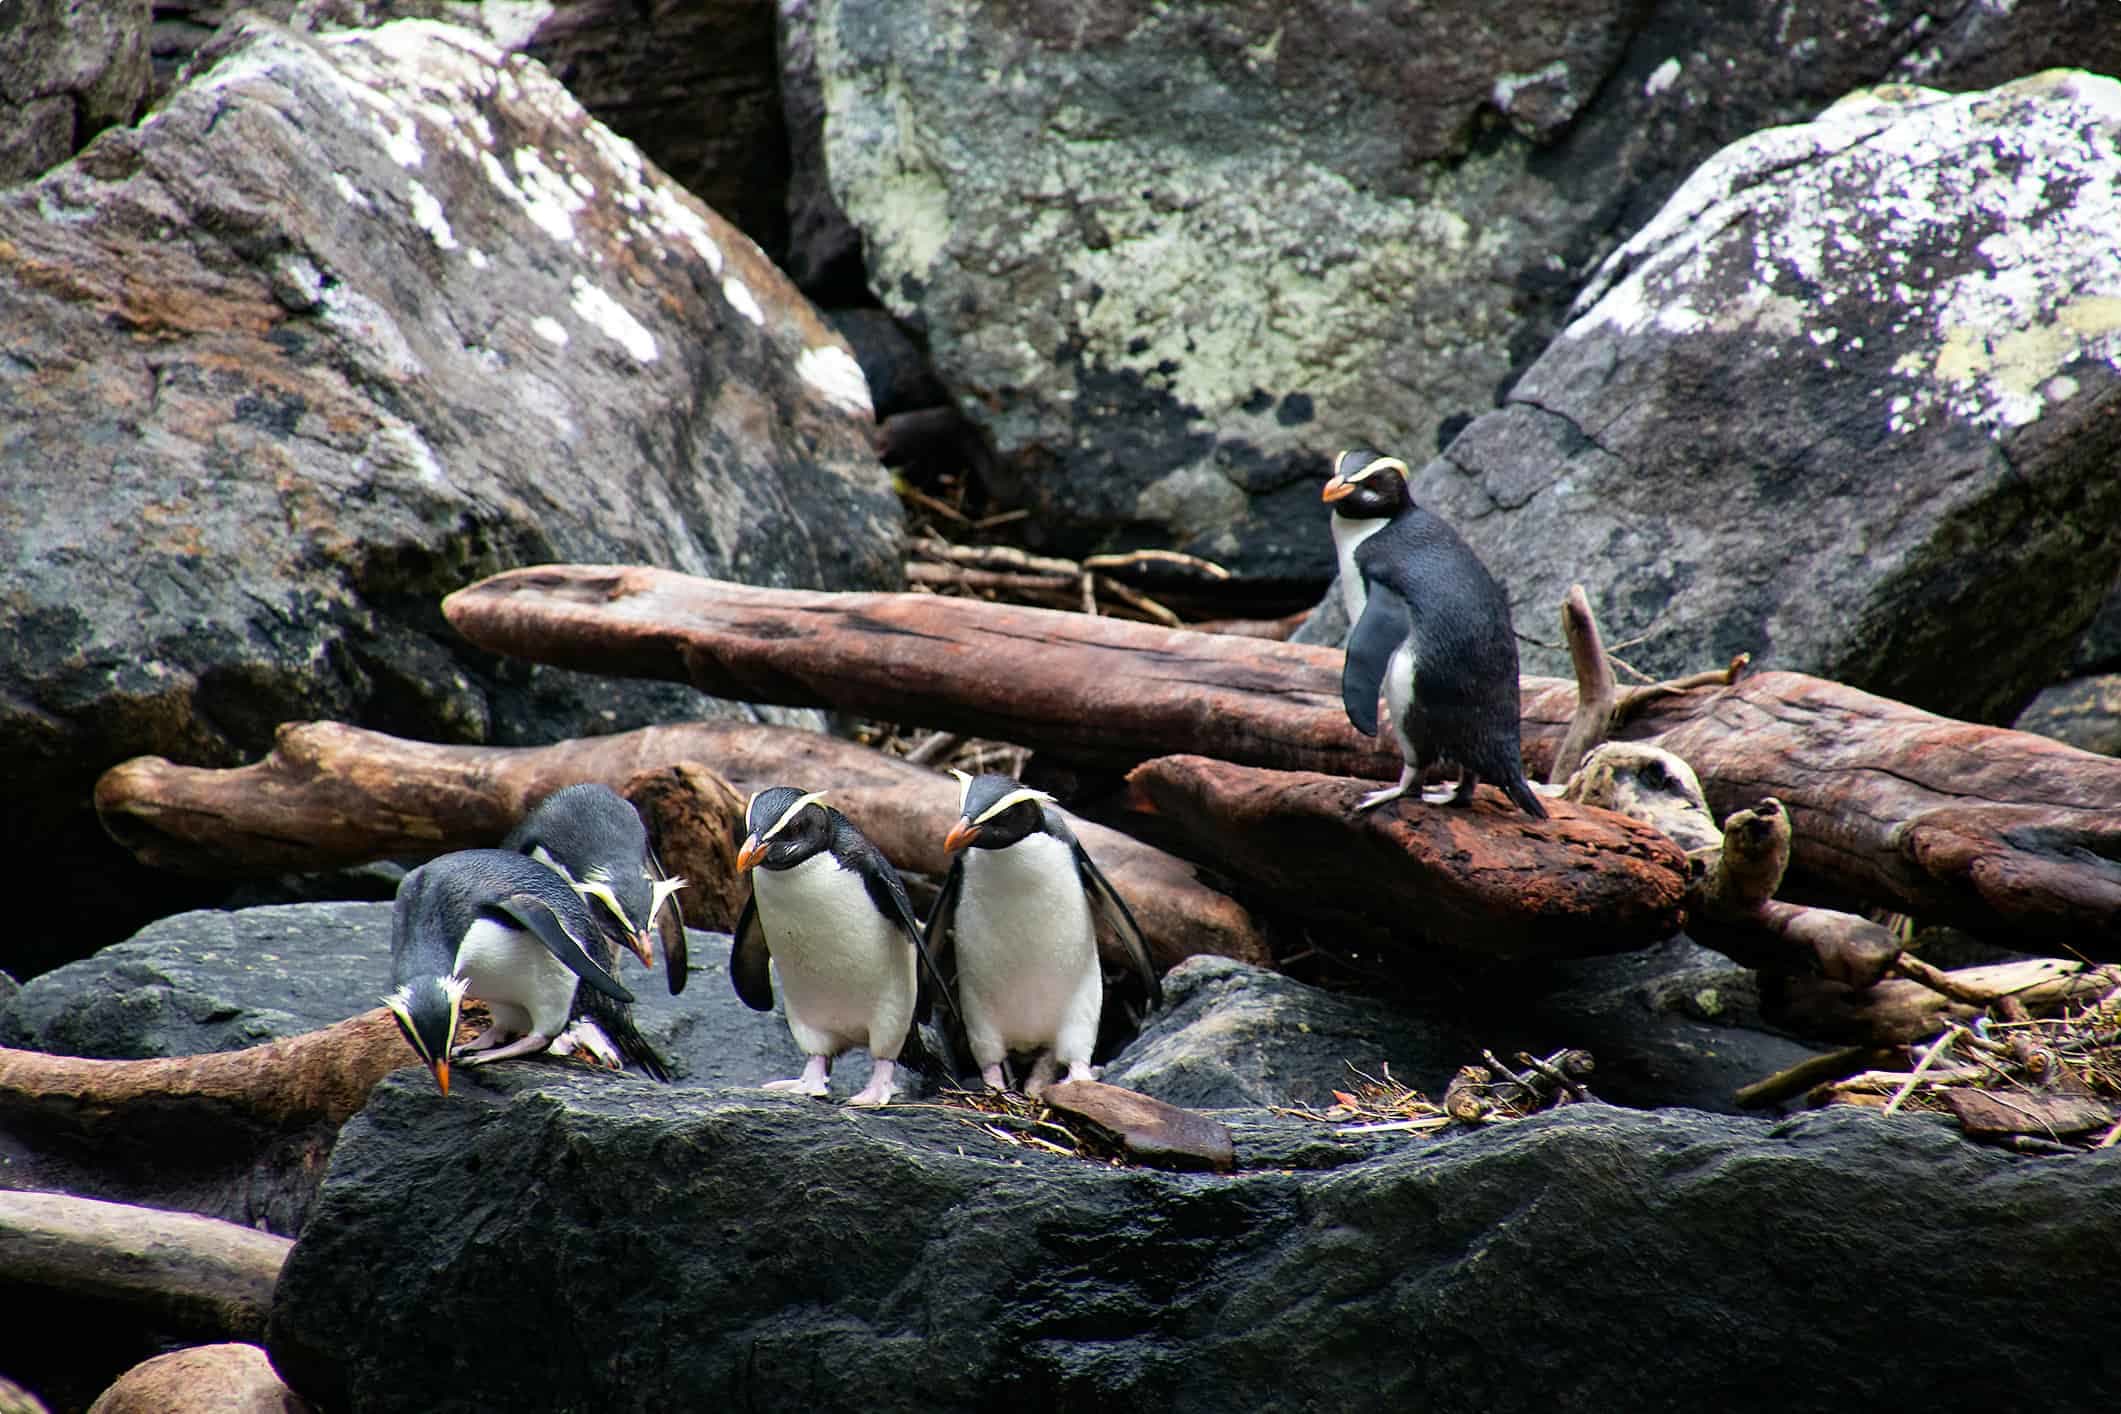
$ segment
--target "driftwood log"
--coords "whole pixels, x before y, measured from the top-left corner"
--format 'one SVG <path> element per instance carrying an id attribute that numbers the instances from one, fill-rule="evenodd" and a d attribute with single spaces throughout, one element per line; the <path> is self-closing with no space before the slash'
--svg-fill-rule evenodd
<path id="1" fill-rule="evenodd" d="M 1154 625 L 933 595 L 843 594 L 750 588 L 651 568 L 550 565 L 498 575 L 449 596 L 444 613 L 468 639 L 494 652 L 591 671 L 684 681 L 720 697 L 845 709 L 885 720 L 998 737 L 1085 764 L 1124 768 L 1177 749 L 1243 764 L 1385 779 L 1397 776 L 1397 752 L 1352 731 L 1339 704 L 1339 650 L 1162 628 Z M 1789 672 L 1759 672 L 1728 685 L 1673 692 L 1642 703 L 1615 735 L 1664 746 L 1692 764 L 1719 815 L 1775 795 L 1794 817 L 1793 883 L 1807 892 L 1861 900 L 2026 947 L 2121 958 L 2121 764 L 2040 737 L 1945 719 L 1841 685 Z M 1524 748 L 1531 772 L 1545 775 L 1577 711 L 1573 683 L 1526 678 L 1522 697 Z"/>
<path id="2" fill-rule="evenodd" d="M 237 1051 L 143 1060 L 101 1060 L 0 1048 L 0 1122 L 14 1183 L 174 1207 L 292 1232 L 311 1202 L 340 1123 L 360 1108 L 377 1080 L 415 1058 L 381 1007 L 320 1030 Z"/>
<path id="3" fill-rule="evenodd" d="M 293 1240 L 214 1218 L 54 1193 L 0 1191 L 0 1282 L 14 1288 L 96 1300 L 139 1309 L 151 1324 L 202 1339 L 263 1340 L 274 1284 Z"/>
<path id="4" fill-rule="evenodd" d="M 1551 819 L 1542 824 L 1485 795 L 1467 807 L 1410 803 L 1361 815 L 1351 813 L 1365 788 L 1344 776 L 1272 771 L 1196 756 L 1172 756 L 1145 761 L 1128 775 L 1129 804 L 1198 840 L 1201 850 L 1296 912 L 1354 914 L 1383 925 L 1394 938 L 1411 934 L 1499 958 L 1558 958 L 1628 951 L 1653 944 L 1677 931 L 1688 878 L 1684 852 L 1655 828 L 1607 812 L 1550 800 Z"/>
<path id="5" fill-rule="evenodd" d="M 183 872 L 236 876 L 317 871 L 385 857 L 413 859 L 496 842 L 534 800 L 564 784 L 591 779 L 629 790 L 646 814 L 667 868 L 699 883 L 677 895 L 694 925 L 727 928 L 731 918 L 697 913 L 743 895 L 703 871 L 733 867 L 733 855 L 703 837 L 723 815 L 674 800 L 665 774 L 687 763 L 704 763 L 741 795 L 778 783 L 821 789 L 902 869 L 939 874 L 948 866 L 942 842 L 957 809 L 957 783 L 949 777 L 840 739 L 795 729 L 743 723 L 693 722 L 525 749 L 422 744 L 331 722 L 282 726 L 273 753 L 251 766 L 219 770 L 180 766 L 158 757 L 137 758 L 111 769 L 97 782 L 96 805 L 107 830 L 146 863 Z M 1081 821 L 1080 838 L 1134 909 L 1160 969 L 1199 952 L 1265 964 L 1271 959 L 1263 935 L 1244 907 L 1198 880 L 1192 865 L 1120 832 Z"/>

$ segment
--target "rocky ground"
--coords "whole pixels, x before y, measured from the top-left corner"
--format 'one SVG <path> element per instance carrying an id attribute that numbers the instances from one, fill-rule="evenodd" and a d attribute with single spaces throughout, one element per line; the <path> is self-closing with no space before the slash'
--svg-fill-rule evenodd
<path id="1" fill-rule="evenodd" d="M 891 590 L 905 582 L 908 523 L 1039 553 L 1183 549 L 1232 570 L 1194 617 L 1308 618 L 1299 639 L 1339 641 L 1318 485 L 1341 446 L 1387 447 L 1508 587 L 1528 673 L 1565 673 L 1556 606 L 1579 583 L 1618 654 L 1652 677 L 1723 666 L 1737 652 L 1941 712 L 2121 754 L 2121 210 L 2121 33 L 2105 0 L 1529 7 L 1172 4 L 1036 10 L 933 0 L 528 7 L 453 0 L 270 0 L 263 5 L 34 0 L 0 60 L 0 720 L 11 788 L 0 837 L 44 906 L 0 943 L 0 1047 L 110 1059 L 210 1054 L 311 1033 L 372 1008 L 384 982 L 391 864 L 298 878 L 195 877 L 143 866 L 97 820 L 95 782 L 133 757 L 220 768 L 260 759 L 288 723 L 329 719 L 430 743 L 525 747 L 703 716 L 848 723 L 474 649 L 441 616 L 443 597 L 490 573 L 551 561 L 632 563 L 781 587 Z M 1737 1114 L 1733 1091 L 1821 1048 L 1762 1021 L 1755 975 L 1688 942 L 1535 970 L 1453 965 L 1420 987 L 1317 987 L 1223 958 L 1188 961 L 1105 1078 L 1221 1119 L 1235 1138 L 1235 1173 L 1175 1174 L 1008 1143 L 926 1088 L 879 1115 L 754 1090 L 797 1064 L 783 1022 L 735 1003 L 721 935 L 696 933 L 691 988 L 638 987 L 643 1026 L 678 1074 L 669 1088 L 544 1060 L 465 1077 L 445 1101 L 416 1069 L 392 1076 L 353 1120 L 225 1153 L 248 1121 L 215 1111 L 112 1164 L 64 1105 L 0 1130 L 0 1185 L 184 1209 L 297 1240 L 264 1316 L 157 1324 L 57 1279 L 8 1280 L 0 1369 L 74 1409 L 161 1344 L 199 1345 L 109 1408 L 171 1408 L 169 1387 L 343 1408 L 1326 1406 L 1827 1408 L 1938 1402 L 2108 1408 L 2121 1383 L 2098 1300 L 2118 1213 L 2114 1152 L 2036 1158 L 1972 1146 L 1935 1115 Z M 1479 1052 L 1590 1050 L 1594 1101 L 1483 1129 L 1360 1132 L 1320 1114 L 1352 1077 L 1383 1074 L 1435 1096 Z M 53 1356 L 83 1329 L 110 1333 L 92 1369 Z M 1151 567 L 1133 593 L 1199 588 Z"/>

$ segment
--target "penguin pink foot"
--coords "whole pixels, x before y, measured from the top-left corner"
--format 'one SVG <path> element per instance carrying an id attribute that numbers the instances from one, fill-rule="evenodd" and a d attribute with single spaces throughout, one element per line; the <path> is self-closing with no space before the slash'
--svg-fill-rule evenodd
<path id="1" fill-rule="evenodd" d="M 478 1051 L 474 1053 L 460 1053 L 459 1058 L 465 1065 L 482 1065 L 522 1055 L 542 1053 L 551 1046 L 552 1038 L 534 1031 L 498 1048 Z"/>
<path id="2" fill-rule="evenodd" d="M 851 1105 L 863 1107 L 881 1107 L 890 1103 L 894 1096 L 894 1076 L 897 1062 L 891 1060 L 875 1060 L 867 1085 L 847 1102 Z"/>
<path id="3" fill-rule="evenodd" d="M 812 1055 L 806 1064 L 803 1074 L 798 1078 L 767 1082 L 762 1088 L 774 1091 L 790 1091 L 814 1097 L 825 1097 L 829 1090 L 828 1078 L 830 1059 L 822 1055 Z"/>
<path id="4" fill-rule="evenodd" d="M 1372 792 L 1363 797 L 1354 807 L 1354 813 L 1361 813 L 1401 798 L 1407 794 L 1414 784 L 1415 772 L 1410 768 L 1403 768 L 1400 780 L 1396 786 Z"/>

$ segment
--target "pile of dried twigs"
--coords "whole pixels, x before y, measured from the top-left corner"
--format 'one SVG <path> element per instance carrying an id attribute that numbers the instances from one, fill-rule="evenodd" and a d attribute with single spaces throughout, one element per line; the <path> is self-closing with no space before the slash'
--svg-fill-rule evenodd
<path id="1" fill-rule="evenodd" d="M 1115 577 L 1113 572 L 1152 564 L 1178 567 L 1217 582 L 1231 578 L 1228 571 L 1211 561 L 1171 550 L 1144 549 L 1121 553 L 1093 555 L 1079 560 L 1036 554 L 1010 545 L 954 543 L 935 536 L 917 536 L 908 543 L 913 558 L 905 565 L 909 586 L 934 592 L 956 593 L 1052 607 L 1074 608 L 1091 615 L 1106 613 L 1180 627 L 1186 622 L 1177 611 Z"/>
<path id="2" fill-rule="evenodd" d="M 1035 1149 L 1119 1167 L 1128 1163 L 1123 1146 L 1095 1125 L 1068 1123 L 1065 1115 L 1050 1106 L 1013 1091 L 969 1090 L 946 1086 L 940 1090 L 935 1103 L 950 1112 L 960 1122 L 1010 1147 Z"/>
<path id="3" fill-rule="evenodd" d="M 2109 1147 L 2121 1140 L 2121 987 L 2090 1004 L 2043 1017 L 2032 1016 L 2016 998 L 2005 997 L 1970 1020 L 1955 1021 L 1926 1043 L 1907 1047 L 1905 1069 L 1870 1069 L 1814 1087 L 1810 1103 L 1872 1105 L 1888 1115 L 1905 1109 L 1953 1114 L 1968 1135 L 2027 1152 L 2050 1153 Z"/>
<path id="4" fill-rule="evenodd" d="M 1581 1081 L 1595 1068 L 1589 1051 L 1563 1048 L 1544 1058 L 1518 1051 L 1514 1067 L 1484 1048 L 1481 1065 L 1463 1066 L 1448 1084 L 1441 1106 L 1393 1079 L 1387 1064 L 1380 1079 L 1348 1066 L 1357 1079 L 1352 1091 L 1333 1091 L 1336 1103 L 1326 1110 L 1275 1107 L 1274 1112 L 1334 1124 L 1340 1134 L 1393 1132 L 1434 1133 L 1454 1123 L 1480 1125 L 1508 1122 L 1568 1103 L 1595 1099 Z"/>

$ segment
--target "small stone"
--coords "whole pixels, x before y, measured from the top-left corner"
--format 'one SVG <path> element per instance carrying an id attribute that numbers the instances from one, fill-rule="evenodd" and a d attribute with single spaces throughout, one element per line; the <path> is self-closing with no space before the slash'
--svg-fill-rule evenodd
<path id="1" fill-rule="evenodd" d="M 1169 1169 L 1230 1171 L 1236 1164 L 1230 1129 L 1217 1120 L 1120 1087 L 1094 1081 L 1072 1081 L 1054 1085 L 1044 1092 L 1043 1101 L 1056 1109 L 1114 1133 L 1129 1156 L 1142 1163 Z"/>

